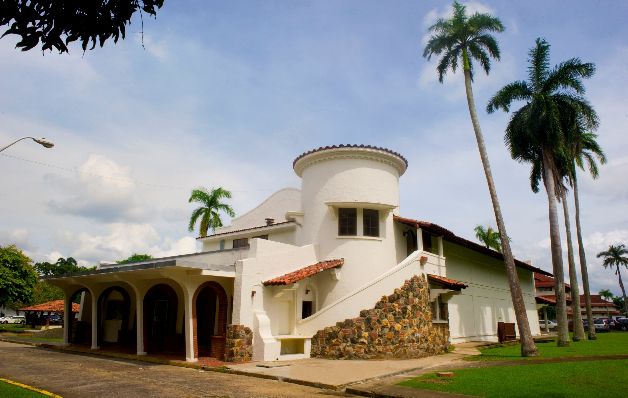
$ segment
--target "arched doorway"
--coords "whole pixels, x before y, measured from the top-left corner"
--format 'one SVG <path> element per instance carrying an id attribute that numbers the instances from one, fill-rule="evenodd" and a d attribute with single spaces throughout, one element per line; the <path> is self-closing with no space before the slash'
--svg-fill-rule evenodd
<path id="1" fill-rule="evenodd" d="M 178 297 L 176 292 L 171 286 L 164 284 L 158 284 L 149 289 L 144 298 L 144 324 L 145 348 L 148 353 L 178 353 L 183 351 L 184 347 L 183 334 L 177 336 L 176 327 L 178 312 Z"/>
<path id="2" fill-rule="evenodd" d="M 92 296 L 90 292 L 87 288 L 80 288 L 70 295 L 70 302 L 80 304 L 80 309 L 78 314 L 72 313 L 69 317 L 69 325 L 63 325 L 69 329 L 69 343 L 72 344 L 91 345 L 91 308 Z"/>
<path id="3" fill-rule="evenodd" d="M 196 340 L 195 353 L 196 357 L 211 357 L 220 359 L 224 359 L 225 349 L 227 310 L 227 296 L 223 287 L 219 284 L 215 282 L 207 282 L 200 286 L 195 293 L 194 308 L 195 312 L 194 317 L 196 321 L 196 331 L 195 329 Z"/>
<path id="4" fill-rule="evenodd" d="M 129 328 L 134 327 L 133 317 L 131 315 L 131 309 L 132 303 L 131 298 L 127 290 L 119 286 L 113 286 L 104 290 L 99 298 L 98 305 L 99 334 L 98 334 L 99 344 L 116 344 L 133 348 L 135 344 L 135 339 L 136 333 Z"/>

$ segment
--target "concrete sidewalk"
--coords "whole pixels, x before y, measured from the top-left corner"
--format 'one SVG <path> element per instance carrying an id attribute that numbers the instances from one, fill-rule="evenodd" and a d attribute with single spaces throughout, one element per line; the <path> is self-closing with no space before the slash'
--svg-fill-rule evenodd
<path id="1" fill-rule="evenodd" d="M 454 365 L 462 361 L 464 357 L 471 355 L 479 355 L 478 347 L 485 343 L 463 343 L 455 346 L 455 351 L 446 354 L 418 359 L 398 360 L 331 360 L 314 358 L 290 361 L 257 362 L 233 365 L 229 365 L 228 368 L 239 373 L 254 376 L 272 378 L 283 381 L 337 390 L 343 389 L 348 385 L 410 372 L 426 372 L 431 369 Z"/>

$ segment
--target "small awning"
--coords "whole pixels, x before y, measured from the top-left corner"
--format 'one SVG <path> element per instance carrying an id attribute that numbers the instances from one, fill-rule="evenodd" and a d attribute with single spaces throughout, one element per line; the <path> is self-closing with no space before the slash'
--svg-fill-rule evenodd
<path id="1" fill-rule="evenodd" d="M 469 286 L 456 280 L 432 274 L 427 274 L 429 282 L 440 285 L 448 289 L 459 291 L 465 288 Z"/>
<path id="2" fill-rule="evenodd" d="M 28 312 L 26 311 L 35 312 L 55 312 L 60 313 L 64 312 L 64 300 L 56 300 L 52 301 L 39 304 L 21 308 L 18 310 Z M 77 313 L 80 311 L 80 304 L 72 303 L 72 312 Z"/>
<path id="3" fill-rule="evenodd" d="M 344 263 L 344 259 L 336 259 L 332 260 L 322 261 L 283 275 L 264 282 L 262 283 L 266 286 L 277 285 L 287 285 L 292 284 L 326 270 L 341 267 Z"/>

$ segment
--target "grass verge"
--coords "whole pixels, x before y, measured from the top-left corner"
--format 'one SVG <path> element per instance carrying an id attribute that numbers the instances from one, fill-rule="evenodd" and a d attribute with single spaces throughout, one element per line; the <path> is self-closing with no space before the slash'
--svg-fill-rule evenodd
<path id="1" fill-rule="evenodd" d="M 40 398 L 47 396 L 38 392 L 26 389 L 0 380 L 0 397 L 23 398 Z"/>
<path id="2" fill-rule="evenodd" d="M 601 361 L 570 362 L 503 366 L 458 370 L 454 371 L 454 378 L 439 378 L 434 374 L 429 374 L 399 383 L 400 385 L 414 388 L 487 397 L 568 397 L 572 398 L 600 396 L 612 391 L 611 396 L 628 396 L 628 360 L 605 360 Z"/>
<path id="3" fill-rule="evenodd" d="M 574 356 L 598 356 L 609 355 L 628 354 L 628 332 L 610 332 L 612 333 L 597 334 L 597 340 L 585 340 L 577 342 L 571 342 L 570 347 L 557 347 L 555 341 L 537 342 L 537 347 L 539 351 L 539 357 L 544 358 L 554 358 Z M 521 357 L 519 344 L 507 345 L 480 349 L 481 355 L 466 358 L 469 360 L 523 360 L 530 359 Z"/>

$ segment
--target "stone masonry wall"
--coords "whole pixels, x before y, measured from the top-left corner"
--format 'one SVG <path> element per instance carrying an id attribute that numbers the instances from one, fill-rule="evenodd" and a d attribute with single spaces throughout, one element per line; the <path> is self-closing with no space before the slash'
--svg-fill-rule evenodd
<path id="1" fill-rule="evenodd" d="M 401 288 L 396 289 L 392 295 L 384 296 L 378 301 L 373 309 L 362 310 L 359 317 L 339 322 L 335 325 L 318 331 L 312 339 L 311 356 L 332 359 L 376 359 L 399 358 L 417 358 L 439 354 L 447 351 L 449 346 L 449 324 L 433 324 L 429 296 L 429 286 L 424 275 L 419 275 L 407 280 Z"/>
<path id="2" fill-rule="evenodd" d="M 243 362 L 252 360 L 253 350 L 253 334 L 250 328 L 243 325 L 232 324 L 227 326 L 226 339 L 225 361 L 230 362 Z"/>

